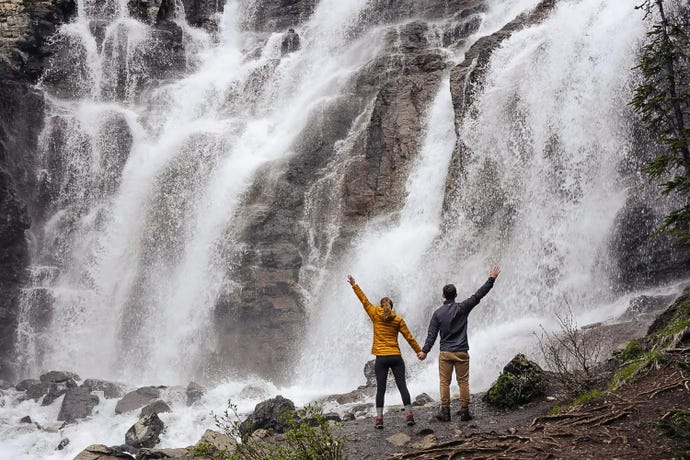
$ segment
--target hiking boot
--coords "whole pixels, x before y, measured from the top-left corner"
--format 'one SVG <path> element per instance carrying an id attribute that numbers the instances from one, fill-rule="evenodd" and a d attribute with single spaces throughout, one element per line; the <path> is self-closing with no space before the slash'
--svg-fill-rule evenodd
<path id="1" fill-rule="evenodd" d="M 450 408 L 448 407 L 441 407 L 439 412 L 434 416 L 435 419 L 442 422 L 450 422 L 451 418 L 450 413 Z"/>
<path id="2" fill-rule="evenodd" d="M 376 415 L 375 420 L 374 427 L 377 429 L 383 429 L 383 417 L 377 416 Z"/>
<path id="3" fill-rule="evenodd" d="M 414 417 L 412 412 L 410 412 L 406 414 L 406 423 L 408 426 L 412 426 L 416 424 L 415 423 Z"/>
<path id="4" fill-rule="evenodd" d="M 472 416 L 470 415 L 469 408 L 467 407 L 462 407 L 459 412 L 461 422 L 462 421 L 467 421 L 472 420 Z"/>

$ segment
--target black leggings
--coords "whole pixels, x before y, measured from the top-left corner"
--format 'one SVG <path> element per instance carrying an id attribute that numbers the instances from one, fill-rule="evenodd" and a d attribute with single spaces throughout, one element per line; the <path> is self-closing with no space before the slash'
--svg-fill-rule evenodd
<path id="1" fill-rule="evenodd" d="M 377 382 L 376 403 L 376 408 L 382 408 L 384 405 L 384 399 L 389 369 L 392 369 L 396 384 L 402 398 L 403 404 L 407 406 L 411 404 L 411 400 L 409 392 L 406 385 L 405 376 L 405 363 L 400 355 L 392 356 L 377 356 L 375 362 L 375 373 Z"/>

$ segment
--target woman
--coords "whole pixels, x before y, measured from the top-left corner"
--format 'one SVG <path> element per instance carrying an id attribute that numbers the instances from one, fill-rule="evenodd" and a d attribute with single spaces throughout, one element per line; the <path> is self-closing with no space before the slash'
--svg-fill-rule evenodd
<path id="1" fill-rule="evenodd" d="M 398 332 L 402 333 L 404 337 L 417 354 L 421 348 L 407 327 L 403 319 L 393 311 L 393 301 L 387 297 L 382 298 L 378 307 L 371 304 L 352 276 L 348 274 L 348 281 L 359 299 L 372 322 L 374 331 L 372 349 L 372 354 L 376 355 L 375 366 L 375 372 L 377 384 L 375 429 L 383 429 L 383 409 L 387 378 L 390 368 L 393 372 L 394 378 L 406 410 L 406 420 L 408 427 L 416 424 L 412 413 L 410 395 L 405 382 L 405 366 L 398 343 Z"/>

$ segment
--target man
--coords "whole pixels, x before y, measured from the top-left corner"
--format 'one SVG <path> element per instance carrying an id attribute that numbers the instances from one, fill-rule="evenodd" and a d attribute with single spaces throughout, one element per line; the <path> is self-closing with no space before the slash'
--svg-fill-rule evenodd
<path id="1" fill-rule="evenodd" d="M 450 422 L 450 383 L 454 369 L 460 390 L 460 421 L 468 421 L 472 418 L 469 412 L 469 361 L 467 333 L 467 317 L 471 311 L 492 288 L 495 280 L 500 272 L 500 267 L 495 266 L 490 271 L 488 280 L 484 284 L 474 295 L 459 303 L 454 302 L 457 295 L 456 287 L 452 284 L 444 285 L 443 292 L 444 304 L 435 311 L 430 322 L 426 341 L 418 355 L 419 360 L 424 360 L 434 344 L 439 333 L 440 337 L 439 371 L 441 404 L 440 412 L 435 416 L 439 421 Z"/>

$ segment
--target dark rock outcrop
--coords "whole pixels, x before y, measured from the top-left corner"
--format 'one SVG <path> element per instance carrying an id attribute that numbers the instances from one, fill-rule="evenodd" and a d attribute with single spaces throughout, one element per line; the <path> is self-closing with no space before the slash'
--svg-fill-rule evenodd
<path id="1" fill-rule="evenodd" d="M 300 49 L 300 39 L 299 35 L 291 27 L 284 35 L 281 44 L 281 53 L 284 55 L 296 51 Z"/>
<path id="2" fill-rule="evenodd" d="M 140 408 L 152 401 L 160 397 L 160 390 L 155 387 L 149 386 L 138 388 L 137 390 L 127 393 L 117 404 L 115 408 L 115 413 L 119 414 L 135 410 Z"/>
<path id="3" fill-rule="evenodd" d="M 224 0 L 182 0 L 184 5 L 186 19 L 189 24 L 196 27 L 202 27 L 212 31 L 217 28 L 217 17 L 223 13 L 225 2 Z"/>
<path id="4" fill-rule="evenodd" d="M 259 429 L 263 429 L 270 430 L 277 433 L 283 433 L 286 427 L 285 417 L 295 412 L 295 406 L 292 401 L 279 395 L 274 398 L 264 401 L 256 405 L 255 409 L 239 427 L 240 432 L 243 436 L 248 435 Z"/>
<path id="5" fill-rule="evenodd" d="M 543 370 L 535 363 L 526 359 L 524 355 L 518 354 L 505 366 L 502 373 L 494 384 L 490 388 L 484 397 L 489 404 L 496 407 L 505 408 L 514 408 L 532 401 L 537 398 L 544 395 L 546 388 L 546 381 Z"/>
<path id="6" fill-rule="evenodd" d="M 152 448 L 160 441 L 159 436 L 165 428 L 163 423 L 155 412 L 141 417 L 127 432 L 125 436 L 125 445 L 137 448 Z"/>
<path id="7" fill-rule="evenodd" d="M 296 26 L 308 19 L 313 12 L 316 4 L 316 0 L 259 0 L 255 2 L 249 2 L 244 5 L 244 12 L 243 17 L 247 18 L 245 27 L 252 30 L 265 31 L 284 30 L 288 28 Z"/>
<path id="8" fill-rule="evenodd" d="M 35 187 L 33 170 L 38 136 L 43 126 L 43 112 L 44 102 L 42 94 L 32 86 L 42 73 L 51 54 L 50 40 L 59 25 L 71 19 L 76 13 L 76 2 L 72 0 L 40 0 L 29 2 L 18 0 L 7 0 L 0 10 L 0 83 L 0 378 L 12 379 L 15 371 L 12 360 L 14 353 L 20 287 L 26 282 L 25 269 L 28 263 L 28 251 L 25 233 L 31 223 L 32 210 L 27 208 Z"/>
<path id="9" fill-rule="evenodd" d="M 623 290 L 638 289 L 676 280 L 690 275 L 690 246 L 681 243 L 668 235 L 654 233 L 660 227 L 663 217 L 648 203 L 634 203 L 639 200 L 639 196 L 631 196 L 629 201 L 617 217 L 610 247 L 614 256 L 615 268 L 613 277 L 619 287 Z"/>
<path id="10" fill-rule="evenodd" d="M 99 400 L 98 396 L 91 394 L 86 388 L 80 387 L 75 388 L 70 388 L 66 391 L 57 420 L 62 421 L 70 422 L 90 416 L 94 407 L 98 406 Z"/>

